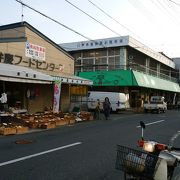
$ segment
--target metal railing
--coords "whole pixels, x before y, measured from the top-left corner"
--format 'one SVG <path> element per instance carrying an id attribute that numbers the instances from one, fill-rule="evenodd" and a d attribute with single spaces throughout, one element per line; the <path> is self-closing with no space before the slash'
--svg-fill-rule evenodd
<path id="1" fill-rule="evenodd" d="M 173 77 L 163 73 L 158 72 L 150 68 L 148 68 L 145 66 L 138 64 L 121 65 L 115 65 L 101 64 L 95 65 L 88 64 L 84 65 L 76 65 L 77 69 L 79 70 L 81 67 L 82 72 L 92 71 L 102 71 L 107 70 L 105 71 L 126 70 L 132 70 L 136 71 L 149 75 L 157 77 L 163 79 L 178 83 L 179 82 L 178 78 Z"/>

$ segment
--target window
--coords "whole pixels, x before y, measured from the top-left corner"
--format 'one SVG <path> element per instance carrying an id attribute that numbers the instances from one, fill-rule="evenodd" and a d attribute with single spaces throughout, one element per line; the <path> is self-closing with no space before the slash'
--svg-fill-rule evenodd
<path id="1" fill-rule="evenodd" d="M 96 57 L 107 56 L 107 50 L 99 50 L 95 52 L 95 55 Z"/>
<path id="2" fill-rule="evenodd" d="M 120 52 L 119 48 L 109 48 L 108 51 L 108 56 L 111 56 L 120 55 Z"/>
<path id="3" fill-rule="evenodd" d="M 83 53 L 83 58 L 94 57 L 94 51 L 86 51 L 84 52 Z"/>
<path id="4" fill-rule="evenodd" d="M 96 71 L 101 70 L 107 70 L 107 58 L 105 57 L 101 57 L 103 58 L 96 58 L 95 63 L 95 70 L 98 70 Z"/>
<path id="5" fill-rule="evenodd" d="M 83 63 L 82 61 L 83 65 L 82 63 L 83 67 L 83 71 L 93 71 L 94 63 L 94 58 L 86 58 L 88 59 L 83 59 Z"/>
<path id="6" fill-rule="evenodd" d="M 120 69 L 120 57 L 118 56 L 114 56 L 116 57 L 109 57 L 108 60 L 108 69 L 111 70 L 116 69 Z"/>
<path id="7" fill-rule="evenodd" d="M 81 65 L 81 59 L 76 59 L 75 61 L 75 65 Z"/>

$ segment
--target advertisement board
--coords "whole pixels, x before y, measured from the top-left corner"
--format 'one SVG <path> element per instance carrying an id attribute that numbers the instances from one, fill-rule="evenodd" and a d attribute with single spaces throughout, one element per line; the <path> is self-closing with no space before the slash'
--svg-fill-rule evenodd
<path id="1" fill-rule="evenodd" d="M 39 60 L 44 61 L 45 61 L 45 48 L 38 45 L 33 44 L 28 42 L 26 42 L 25 47 L 25 56 L 28 57 Z"/>

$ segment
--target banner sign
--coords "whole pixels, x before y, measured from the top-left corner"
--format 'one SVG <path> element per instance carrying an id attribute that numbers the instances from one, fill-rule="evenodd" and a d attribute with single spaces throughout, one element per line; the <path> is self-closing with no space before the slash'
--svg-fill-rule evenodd
<path id="1" fill-rule="evenodd" d="M 44 61 L 45 61 L 45 48 L 28 42 L 26 42 L 25 47 L 25 56 L 28 57 L 39 60 Z"/>
<path id="2" fill-rule="evenodd" d="M 53 107 L 53 111 L 54 113 L 58 113 L 59 111 L 60 98 L 61 90 L 61 81 L 55 81 L 54 88 L 54 96 Z"/>

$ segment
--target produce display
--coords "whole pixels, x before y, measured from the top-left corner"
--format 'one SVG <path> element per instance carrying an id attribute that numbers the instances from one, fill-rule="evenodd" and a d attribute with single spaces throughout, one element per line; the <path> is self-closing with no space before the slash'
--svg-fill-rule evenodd
<path id="1" fill-rule="evenodd" d="M 84 121 L 93 120 L 93 116 L 90 112 L 82 111 L 79 112 L 75 114 L 73 113 L 65 113 L 61 112 L 57 113 L 54 113 L 50 111 L 45 111 L 45 112 L 33 114 L 19 114 L 7 116 L 4 116 L 4 118 L 1 118 L 0 129 L 0 135 L 10 135 L 17 134 L 26 133 L 32 129 L 50 129 L 65 125 L 72 125 L 78 122 Z"/>

